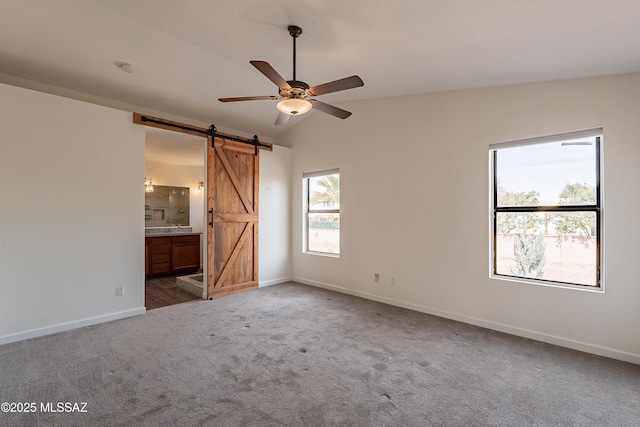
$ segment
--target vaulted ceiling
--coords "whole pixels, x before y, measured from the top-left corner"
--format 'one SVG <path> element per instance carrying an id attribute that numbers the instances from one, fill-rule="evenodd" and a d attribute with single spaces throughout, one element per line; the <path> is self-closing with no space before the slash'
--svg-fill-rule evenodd
<path id="1" fill-rule="evenodd" d="M 322 96 L 321 100 L 339 106 L 346 101 L 472 88 L 640 71 L 640 1 L 634 0 L 323 0 L 180 0 L 0 0 L 0 73 L 73 90 L 273 138 L 306 117 L 297 117 L 285 126 L 274 126 L 276 101 L 255 101 L 227 104 L 219 103 L 218 97 L 277 95 L 277 87 L 249 64 L 250 60 L 267 60 L 285 79 L 292 79 L 292 42 L 286 26 L 294 24 L 304 28 L 298 41 L 297 78 L 314 85 L 357 74 L 365 81 L 364 87 Z M 135 65 L 135 73 L 124 73 L 117 65 L 123 62 Z M 327 124 L 337 119 L 326 115 Z"/>

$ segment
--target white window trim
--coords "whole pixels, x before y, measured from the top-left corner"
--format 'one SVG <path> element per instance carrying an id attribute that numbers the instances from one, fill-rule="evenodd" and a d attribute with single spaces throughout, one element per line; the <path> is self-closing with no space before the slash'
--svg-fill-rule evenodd
<path id="1" fill-rule="evenodd" d="M 331 258 L 340 258 L 341 253 L 332 253 L 309 250 L 309 201 L 308 178 L 312 178 L 317 177 L 336 174 L 340 174 L 339 168 L 333 168 L 331 169 L 308 172 L 304 172 L 302 178 L 303 178 L 302 199 L 303 200 L 302 207 L 302 222 L 303 226 L 302 253 L 308 255 L 321 256 Z M 336 213 L 341 214 L 340 209 L 338 209 Z M 340 243 L 340 252 L 343 246 Z M 340 241 L 342 234 L 340 229 Z"/>
<path id="2" fill-rule="evenodd" d="M 605 216 L 604 201 L 604 176 L 603 171 L 604 159 L 603 150 L 604 130 L 602 126 L 568 132 L 522 139 L 490 143 L 488 147 L 488 181 L 489 195 L 488 199 L 489 243 L 489 254 L 488 267 L 490 279 L 555 288 L 575 290 L 603 294 L 605 290 L 605 243 L 604 220 Z M 600 201 L 599 208 L 600 212 L 599 241 L 600 252 L 599 257 L 600 279 L 598 286 L 589 286 L 551 281 L 546 281 L 542 279 L 532 279 L 494 274 L 494 267 L 495 251 L 494 247 L 495 223 L 493 219 L 494 211 L 494 170 L 494 151 L 501 149 L 526 145 L 560 141 L 585 137 L 598 136 L 602 135 L 599 150 L 599 181 Z"/>

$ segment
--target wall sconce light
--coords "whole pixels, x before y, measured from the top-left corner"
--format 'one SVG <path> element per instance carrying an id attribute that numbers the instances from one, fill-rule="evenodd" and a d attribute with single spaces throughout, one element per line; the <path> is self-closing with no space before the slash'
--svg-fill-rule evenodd
<path id="1" fill-rule="evenodd" d="M 201 194 L 203 190 L 204 186 L 204 182 L 199 182 L 198 186 L 196 192 L 197 190 L 197 194 Z"/>
<path id="2" fill-rule="evenodd" d="M 154 190 L 152 182 L 152 178 L 150 177 L 147 179 L 145 176 L 145 192 L 153 192 Z"/>

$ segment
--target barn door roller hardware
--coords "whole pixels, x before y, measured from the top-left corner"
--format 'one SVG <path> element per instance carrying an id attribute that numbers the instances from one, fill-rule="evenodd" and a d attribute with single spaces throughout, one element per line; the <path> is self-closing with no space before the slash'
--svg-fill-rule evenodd
<path id="1" fill-rule="evenodd" d="M 253 145 L 255 148 L 255 155 L 258 155 L 259 147 L 268 147 L 270 146 L 260 143 L 258 136 L 254 135 L 252 139 L 248 139 L 238 138 L 233 136 L 223 135 L 219 136 L 224 139 L 243 143 Z M 217 129 L 213 123 L 209 128 L 209 134 L 212 138 L 212 144 L 217 132 Z"/>

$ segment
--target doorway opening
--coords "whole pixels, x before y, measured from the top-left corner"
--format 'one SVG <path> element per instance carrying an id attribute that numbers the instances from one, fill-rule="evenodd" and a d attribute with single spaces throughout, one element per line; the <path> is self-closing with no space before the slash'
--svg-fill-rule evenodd
<path id="1" fill-rule="evenodd" d="M 258 288 L 258 207 L 259 179 L 259 154 L 261 150 L 273 151 L 272 144 L 261 142 L 256 134 L 251 139 L 218 132 L 213 124 L 207 129 L 134 113 L 133 118 L 134 123 L 185 134 L 206 137 L 205 187 L 206 201 L 207 231 L 203 236 L 207 247 L 206 260 L 203 264 L 203 298 L 210 299 Z M 150 244 L 145 246 L 146 267 L 150 275 L 175 269 L 175 253 L 180 252 L 183 256 L 178 259 L 188 258 L 184 253 L 193 253 L 193 249 L 189 250 L 181 246 L 176 250 L 174 235 L 168 235 L 165 241 L 159 240 L 156 249 Z M 155 220 L 164 220 L 163 211 L 156 215 L 155 208 L 149 204 L 149 218 Z M 151 175 L 148 181 L 145 176 L 145 192 L 153 190 Z M 146 236 L 145 242 L 152 241 Z M 197 253 L 202 254 L 201 248 Z"/>
<path id="2" fill-rule="evenodd" d="M 145 302 L 146 310 L 206 298 L 206 281 L 203 270 L 206 263 L 206 241 L 203 237 L 206 233 L 206 156 L 207 138 L 153 127 L 145 125 Z"/>

